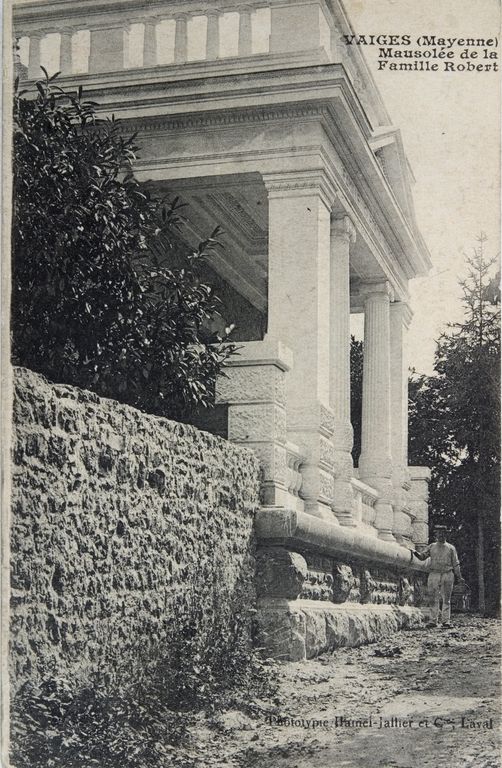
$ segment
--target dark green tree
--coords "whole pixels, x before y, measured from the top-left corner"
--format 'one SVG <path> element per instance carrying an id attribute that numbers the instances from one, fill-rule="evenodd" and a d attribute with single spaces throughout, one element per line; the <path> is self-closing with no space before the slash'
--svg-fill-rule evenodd
<path id="1" fill-rule="evenodd" d="M 481 234 L 472 255 L 467 257 L 468 275 L 461 283 L 465 314 L 462 322 L 450 324 L 438 341 L 435 358 L 434 376 L 413 376 L 410 391 L 410 463 L 430 465 L 432 472 L 430 493 L 432 522 L 445 522 L 455 529 L 464 570 L 477 589 L 479 610 L 493 612 L 499 601 L 499 573 L 500 531 L 499 510 L 500 488 L 500 368 L 500 316 L 498 278 L 494 273 L 495 260 L 485 257 L 485 236 Z"/>
<path id="2" fill-rule="evenodd" d="M 350 358 L 351 400 L 351 421 L 353 429 L 353 445 L 352 454 L 354 466 L 358 465 L 359 458 L 361 450 L 362 406 L 363 357 L 363 342 L 351 336 Z"/>
<path id="3" fill-rule="evenodd" d="M 170 203 L 152 198 L 134 177 L 132 165 L 138 151 L 134 136 L 125 138 L 115 119 L 98 119 L 95 103 L 83 100 L 81 89 L 76 94 L 66 93 L 45 72 L 45 79 L 36 84 L 36 96 L 16 90 L 14 102 L 13 289 L 12 305 L 13 363 L 27 366 L 55 380 L 85 387 L 149 411 L 185 420 L 195 408 L 211 405 L 215 379 L 228 356 L 236 350 L 225 338 L 212 336 L 205 330 L 220 308 L 219 301 L 202 277 L 203 262 L 217 246 L 218 229 L 192 253 L 181 241 L 182 207 L 176 199 Z"/>

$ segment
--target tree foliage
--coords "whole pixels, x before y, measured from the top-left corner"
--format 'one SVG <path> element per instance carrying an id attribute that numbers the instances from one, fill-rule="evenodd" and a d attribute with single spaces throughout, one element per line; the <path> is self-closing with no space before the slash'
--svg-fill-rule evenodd
<path id="1" fill-rule="evenodd" d="M 484 252 L 485 238 L 481 236 L 472 255 L 467 257 L 468 275 L 461 283 L 465 313 L 463 321 L 449 325 L 438 341 L 433 376 L 413 376 L 410 385 L 410 463 L 427 465 L 433 470 L 430 490 L 431 522 L 444 522 L 456 531 L 458 545 L 465 572 L 471 582 L 478 586 L 478 605 L 484 610 L 484 588 L 487 587 L 486 606 L 491 612 L 498 603 L 500 533 L 499 510 L 500 484 L 500 313 L 498 287 L 498 276 L 494 274 L 495 259 L 487 259 Z"/>
<path id="2" fill-rule="evenodd" d="M 218 227 L 193 253 L 183 244 L 180 235 L 183 222 L 182 207 L 177 199 L 170 202 L 152 198 L 133 175 L 132 164 L 138 153 L 135 136 L 123 137 L 118 121 L 98 118 L 94 102 L 83 100 L 81 88 L 76 94 L 66 93 L 46 74 L 45 80 L 38 82 L 36 98 L 16 89 L 14 107 L 13 309 L 12 316 L 14 361 L 47 375 L 50 379 L 78 385 L 156 413 L 183 420 L 194 408 L 211 405 L 215 379 L 225 361 L 235 350 L 224 335 L 215 339 L 205 330 L 220 307 L 218 299 L 201 277 L 202 264 L 218 246 Z"/>
<path id="3" fill-rule="evenodd" d="M 363 371 L 363 342 L 351 335 L 350 360 L 350 371 L 351 385 L 350 389 L 351 403 L 351 421 L 353 429 L 353 443 L 352 454 L 354 466 L 358 465 L 361 448 L 362 410 L 362 393 Z"/>

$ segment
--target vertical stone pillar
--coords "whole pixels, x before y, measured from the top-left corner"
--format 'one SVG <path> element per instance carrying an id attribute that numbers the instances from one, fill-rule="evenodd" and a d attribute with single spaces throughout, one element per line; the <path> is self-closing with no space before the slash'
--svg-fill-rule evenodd
<path id="1" fill-rule="evenodd" d="M 334 497 L 332 509 L 342 525 L 354 525 L 352 514 L 353 492 L 351 481 L 353 473 L 353 465 L 351 453 L 353 441 L 353 432 L 350 417 L 350 296 L 349 271 L 350 243 L 355 241 L 356 233 L 353 223 L 347 215 L 333 220 L 331 224 L 330 300 L 330 403 L 334 416 Z"/>
<path id="2" fill-rule="evenodd" d="M 176 27 L 175 28 L 174 63 L 185 63 L 187 60 L 188 45 L 187 34 L 187 18 L 186 14 L 179 14 L 175 16 Z"/>
<path id="3" fill-rule="evenodd" d="M 364 301 L 364 342 L 362 428 L 361 453 L 359 463 L 359 475 L 361 480 L 379 491 L 379 497 L 375 505 L 375 526 L 378 530 L 380 539 L 394 541 L 393 528 L 391 436 L 390 401 L 390 332 L 389 309 L 391 290 L 387 281 L 379 284 L 365 286 L 363 291 Z"/>
<path id="4" fill-rule="evenodd" d="M 329 312 L 330 212 L 335 195 L 333 187 L 322 171 L 265 175 L 264 181 L 269 193 L 269 265 L 267 338 L 282 341 L 293 351 L 294 367 L 286 380 L 286 403 L 289 440 L 299 446 L 300 453 L 307 458 L 302 467 L 303 484 L 301 494 L 308 513 L 336 521 L 331 510 L 333 499 L 333 416 L 329 406 Z"/>
<path id="5" fill-rule="evenodd" d="M 408 368 L 406 342 L 405 338 L 412 316 L 411 308 L 404 302 L 393 302 L 390 306 L 390 343 L 391 365 L 391 445 L 392 467 L 392 482 L 394 490 L 394 504 L 393 535 L 399 543 L 405 546 L 411 542 L 411 519 L 407 503 L 407 492 L 410 486 L 409 476 L 407 467 L 408 461 Z"/>
<path id="6" fill-rule="evenodd" d="M 124 38 L 126 26 L 122 23 L 117 25 L 91 29 L 90 38 L 89 73 L 98 73 L 116 71 L 121 71 L 124 67 Z"/>
<path id="7" fill-rule="evenodd" d="M 252 9 L 248 6 L 243 6 L 238 8 L 239 14 L 239 27 L 238 50 L 238 56 L 249 56 L 252 52 L 252 36 L 251 15 Z"/>
<path id="8" fill-rule="evenodd" d="M 414 516 L 414 520 L 412 524 L 412 540 L 418 549 L 427 545 L 429 541 L 428 507 L 429 484 L 431 475 L 430 470 L 426 467 L 420 467 L 410 466 L 409 469 L 411 484 L 411 488 L 409 494 L 409 506 Z"/>
<path id="9" fill-rule="evenodd" d="M 40 67 L 40 51 L 41 41 L 43 37 L 42 33 L 33 32 L 30 33 L 29 52 L 28 75 L 29 79 L 38 79 L 42 73 Z"/>
<path id="10" fill-rule="evenodd" d="M 72 28 L 63 28 L 60 33 L 60 56 L 59 69 L 64 76 L 72 73 Z"/>
<path id="11" fill-rule="evenodd" d="M 143 66 L 148 67 L 155 66 L 157 63 L 157 41 L 156 37 L 157 23 L 157 19 L 153 18 L 150 18 L 145 21 L 144 28 L 143 64 Z"/>
<path id="12" fill-rule="evenodd" d="M 219 22 L 220 12 L 216 9 L 212 9 L 207 12 L 207 29 L 206 52 L 206 58 L 209 60 L 216 60 L 219 56 L 219 44 L 220 40 L 219 35 Z"/>
<path id="13" fill-rule="evenodd" d="M 244 343 L 240 349 L 239 355 L 229 360 L 225 367 L 226 376 L 219 377 L 216 384 L 216 404 L 228 403 L 228 438 L 234 442 L 241 443 L 252 449 L 259 457 L 263 471 L 262 488 L 262 503 L 268 506 L 287 506 L 289 502 L 286 440 L 285 383 L 286 373 L 292 365 L 292 353 L 280 342 L 257 341 Z"/>

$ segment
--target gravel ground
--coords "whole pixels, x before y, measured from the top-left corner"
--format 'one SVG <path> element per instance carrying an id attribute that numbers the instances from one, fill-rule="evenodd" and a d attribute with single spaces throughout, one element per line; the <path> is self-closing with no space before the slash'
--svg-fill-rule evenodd
<path id="1" fill-rule="evenodd" d="M 498 620 L 456 615 L 453 629 L 423 629 L 400 633 L 389 640 L 355 649 L 340 649 L 307 662 L 282 664 L 278 667 L 279 690 L 270 700 L 243 700 L 238 707 L 208 719 L 201 716 L 192 729 L 192 737 L 188 750 L 174 757 L 173 765 L 200 768 L 214 766 L 233 768 L 472 768 L 500 768 L 499 734 L 500 720 L 500 629 Z"/>

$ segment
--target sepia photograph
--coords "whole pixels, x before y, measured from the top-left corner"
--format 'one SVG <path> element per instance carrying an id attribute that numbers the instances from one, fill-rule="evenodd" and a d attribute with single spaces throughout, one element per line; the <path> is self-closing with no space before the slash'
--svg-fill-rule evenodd
<path id="1" fill-rule="evenodd" d="M 1 766 L 7 768 L 502 768 L 500 736 L 500 331 L 501 149 L 500 0 L 51 0 L 3 0 L 1 289 Z"/>

